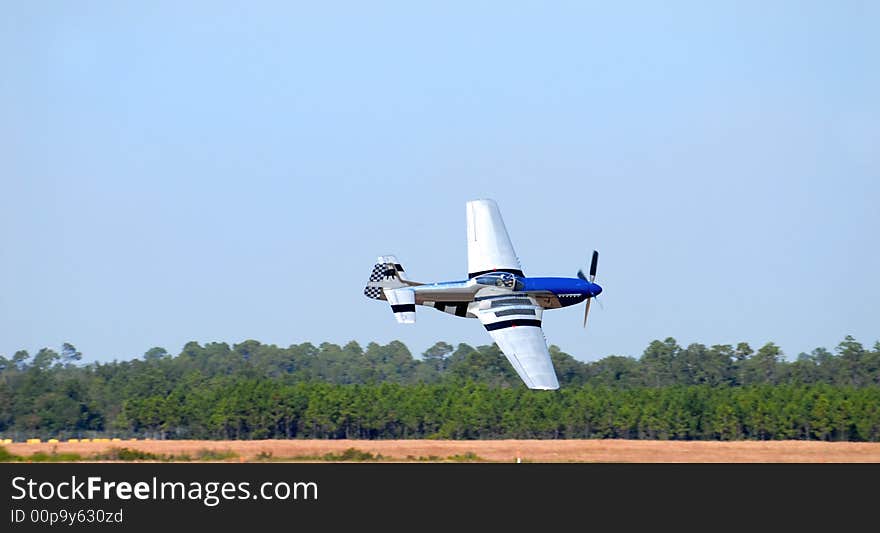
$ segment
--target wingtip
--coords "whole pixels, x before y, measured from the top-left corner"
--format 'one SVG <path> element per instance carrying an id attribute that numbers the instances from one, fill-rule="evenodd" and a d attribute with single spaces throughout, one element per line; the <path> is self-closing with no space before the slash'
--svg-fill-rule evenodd
<path id="1" fill-rule="evenodd" d="M 546 385 L 540 384 L 542 385 L 535 384 L 531 385 L 527 385 L 530 389 L 535 390 L 558 390 L 559 386 L 558 381 L 557 383 L 548 385 Z"/>
<path id="2" fill-rule="evenodd" d="M 490 198 L 477 198 L 479 199 L 474 199 L 467 201 L 467 204 L 488 203 L 497 205 L 496 201 Z"/>

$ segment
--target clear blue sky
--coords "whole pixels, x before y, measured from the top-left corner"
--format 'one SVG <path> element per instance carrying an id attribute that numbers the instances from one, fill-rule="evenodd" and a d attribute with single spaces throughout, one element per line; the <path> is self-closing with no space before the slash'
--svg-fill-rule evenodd
<path id="1" fill-rule="evenodd" d="M 603 308 L 592 306 L 589 329 L 581 330 L 582 306 L 545 314 L 548 340 L 585 362 L 611 354 L 638 356 L 651 340 L 673 336 L 681 343 L 777 342 L 789 358 L 819 346 L 832 348 L 848 333 L 868 345 L 880 338 L 880 34 L 877 2 L 727 2 L 415 3 L 213 2 L 18 2 L 5 6 L 0 25 L 0 355 L 72 342 L 89 361 L 132 358 L 157 345 L 176 354 L 187 340 L 238 342 L 251 338 L 274 344 L 403 340 L 416 355 L 438 340 L 476 345 L 491 342 L 479 323 L 420 308 L 415 326 L 397 325 L 385 305 L 362 297 L 362 288 L 377 255 L 395 253 L 414 280 L 460 280 L 466 272 L 465 203 L 469 198 L 497 199 L 526 274 L 571 276 L 599 249 Z"/>

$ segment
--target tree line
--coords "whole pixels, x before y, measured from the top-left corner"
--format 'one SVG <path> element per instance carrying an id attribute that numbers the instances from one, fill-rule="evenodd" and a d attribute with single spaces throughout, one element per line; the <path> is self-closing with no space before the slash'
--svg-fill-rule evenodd
<path id="1" fill-rule="evenodd" d="M 849 335 L 832 351 L 820 347 L 789 362 L 773 342 L 754 350 L 748 344 L 681 347 L 673 338 L 652 341 L 639 358 L 614 356 L 582 363 L 553 345 L 550 350 L 562 389 L 554 392 L 527 390 L 495 344 L 476 347 L 439 342 L 416 358 L 399 340 L 386 344 L 296 344 L 285 348 L 250 340 L 237 344 L 188 342 L 176 356 L 157 346 L 134 360 L 82 363 L 82 354 L 67 342 L 57 351 L 45 347 L 33 355 L 20 350 L 10 358 L 0 355 L 0 435 L 17 439 L 33 436 L 62 438 L 107 435 L 128 437 L 223 439 L 292 438 L 544 438 L 759 439 L 880 440 L 880 341 L 869 350 Z"/>

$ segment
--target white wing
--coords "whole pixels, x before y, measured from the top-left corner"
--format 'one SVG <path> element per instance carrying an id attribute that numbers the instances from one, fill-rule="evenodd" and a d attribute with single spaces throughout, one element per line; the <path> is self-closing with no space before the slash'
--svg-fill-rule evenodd
<path id="1" fill-rule="evenodd" d="M 497 204 L 492 200 L 485 199 L 467 202 L 468 273 L 470 277 L 495 270 L 512 272 L 522 276 L 522 270 L 509 237 Z"/>
<path id="2" fill-rule="evenodd" d="M 556 390 L 560 388 L 541 327 L 541 317 L 543 309 L 539 306 L 516 304 L 505 306 L 502 299 L 497 301 L 503 305 L 476 312 L 478 317 L 496 343 L 511 363 L 517 373 L 530 389 Z"/>

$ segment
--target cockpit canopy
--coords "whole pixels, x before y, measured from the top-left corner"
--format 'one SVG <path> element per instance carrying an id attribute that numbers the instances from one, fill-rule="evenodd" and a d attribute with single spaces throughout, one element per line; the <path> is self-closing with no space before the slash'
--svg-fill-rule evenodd
<path id="1" fill-rule="evenodd" d="M 483 275 L 476 277 L 475 280 L 477 284 L 487 286 L 493 286 L 501 288 L 505 288 L 516 291 L 523 290 L 523 283 L 514 274 L 506 272 L 498 272 Z"/>

